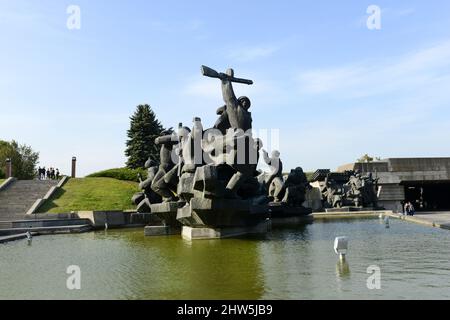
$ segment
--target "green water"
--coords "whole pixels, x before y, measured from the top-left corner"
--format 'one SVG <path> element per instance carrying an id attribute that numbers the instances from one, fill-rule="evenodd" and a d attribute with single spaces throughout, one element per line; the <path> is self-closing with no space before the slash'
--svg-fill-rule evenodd
<path id="1" fill-rule="evenodd" d="M 234 239 L 190 242 L 182 240 L 179 236 L 151 238 L 143 237 L 143 229 L 131 230 L 104 231 L 92 233 L 35 237 L 30 247 L 26 241 L 21 241 L 0 245 L 0 299 L 352 299 L 450 299 L 450 232 L 421 226 L 401 221 L 392 221 L 389 230 L 376 219 L 322 222 L 286 229 L 275 230 L 263 236 Z M 334 237 L 343 235 L 350 236 L 350 247 L 346 265 L 340 264 L 333 250 Z M 81 269 L 81 290 L 68 290 L 66 286 L 66 268 L 71 265 L 78 265 Z M 381 289 L 369 290 L 366 284 L 368 276 L 367 267 L 377 265 L 381 270 Z"/>

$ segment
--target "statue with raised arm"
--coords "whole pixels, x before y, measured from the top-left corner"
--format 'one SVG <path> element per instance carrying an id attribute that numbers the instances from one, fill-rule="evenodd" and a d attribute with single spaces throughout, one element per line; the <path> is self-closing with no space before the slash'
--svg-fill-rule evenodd
<path id="1" fill-rule="evenodd" d="M 212 145 L 216 151 L 222 152 L 226 148 L 226 156 L 224 162 L 231 167 L 235 172 L 231 178 L 227 182 L 225 193 L 225 197 L 230 198 L 238 198 L 238 190 L 245 182 L 253 177 L 254 171 L 254 164 L 256 164 L 257 154 L 257 149 L 251 132 L 252 124 L 251 113 L 248 111 L 251 105 L 250 100 L 246 97 L 237 98 L 233 89 L 232 83 L 254 84 L 251 80 L 235 78 L 233 69 L 229 69 L 224 73 L 220 73 L 206 66 L 202 66 L 202 74 L 209 77 L 216 78 L 221 80 L 222 93 L 225 105 L 218 110 L 219 118 L 214 128 L 219 130 L 223 135 L 217 136 Z M 211 145 L 205 148 L 207 150 L 211 149 Z M 216 165 L 220 165 L 220 162 L 214 161 Z"/>
<path id="2" fill-rule="evenodd" d="M 214 127 L 220 130 L 224 134 L 226 130 L 231 128 L 236 129 L 240 129 L 245 132 L 252 128 L 252 122 L 251 113 L 248 111 L 251 105 L 250 99 L 244 96 L 237 98 L 234 92 L 232 84 L 233 82 L 238 83 L 242 83 L 250 85 L 254 82 L 246 79 L 234 78 L 234 70 L 230 68 L 224 73 L 220 73 L 206 66 L 202 66 L 202 75 L 220 79 L 222 84 L 222 93 L 225 105 L 217 110 L 217 114 L 220 116 Z"/>

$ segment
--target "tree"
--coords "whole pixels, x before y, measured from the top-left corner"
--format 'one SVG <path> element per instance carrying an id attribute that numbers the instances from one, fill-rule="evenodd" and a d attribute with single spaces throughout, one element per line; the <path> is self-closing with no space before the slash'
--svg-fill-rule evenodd
<path id="1" fill-rule="evenodd" d="M 379 157 L 372 157 L 367 154 L 365 154 L 365 155 L 358 159 L 357 162 L 360 163 L 369 163 L 375 161 L 373 160 L 379 161 L 382 159 Z"/>
<path id="2" fill-rule="evenodd" d="M 0 176 L 5 176 L 4 169 L 7 158 L 11 159 L 12 169 L 12 175 L 18 179 L 25 180 L 33 179 L 36 175 L 36 168 L 39 158 L 39 152 L 34 152 L 31 147 L 24 144 L 20 145 L 14 140 L 10 142 L 0 140 L 0 165 L 1 169 Z"/>
<path id="3" fill-rule="evenodd" d="M 159 161 L 159 148 L 154 141 L 161 133 L 164 129 L 160 122 L 157 119 L 155 114 L 149 105 L 145 104 L 146 105 L 138 105 L 136 111 L 130 118 L 130 128 L 127 132 L 128 140 L 127 139 L 125 154 L 128 158 L 127 167 L 133 169 L 142 168 L 149 157 L 155 160 Z"/>

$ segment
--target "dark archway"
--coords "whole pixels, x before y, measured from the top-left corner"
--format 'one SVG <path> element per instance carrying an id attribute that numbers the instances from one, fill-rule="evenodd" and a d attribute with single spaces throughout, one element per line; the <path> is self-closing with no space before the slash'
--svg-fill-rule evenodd
<path id="1" fill-rule="evenodd" d="M 429 211 L 450 210 L 450 181 L 439 181 L 427 182 L 422 181 L 418 182 L 406 182 L 402 183 L 405 188 L 405 201 L 411 201 L 415 207 L 416 211 Z"/>

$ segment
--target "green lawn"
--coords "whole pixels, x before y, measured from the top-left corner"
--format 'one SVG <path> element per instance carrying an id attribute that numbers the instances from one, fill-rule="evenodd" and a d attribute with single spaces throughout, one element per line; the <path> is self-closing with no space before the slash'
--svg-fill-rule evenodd
<path id="1" fill-rule="evenodd" d="M 6 180 L 4 179 L 0 179 L 0 185 Z"/>
<path id="2" fill-rule="evenodd" d="M 138 191 L 138 183 L 127 181 L 122 181 L 110 178 L 81 178 L 79 179 L 71 179 L 48 200 L 39 210 L 40 213 L 65 213 L 73 211 L 91 211 L 114 210 L 123 210 L 134 209 L 135 207 L 131 201 L 133 194 Z"/>

